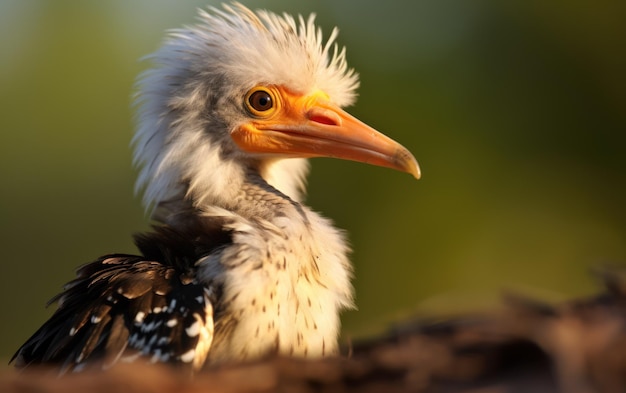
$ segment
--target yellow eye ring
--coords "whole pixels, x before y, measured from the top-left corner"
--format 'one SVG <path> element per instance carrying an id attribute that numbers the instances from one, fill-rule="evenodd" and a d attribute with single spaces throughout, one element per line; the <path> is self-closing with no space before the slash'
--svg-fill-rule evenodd
<path id="1" fill-rule="evenodd" d="M 276 111 L 278 103 L 276 96 L 272 90 L 262 86 L 258 86 L 250 90 L 245 96 L 244 103 L 247 110 L 254 116 L 265 118 L 271 116 Z"/>

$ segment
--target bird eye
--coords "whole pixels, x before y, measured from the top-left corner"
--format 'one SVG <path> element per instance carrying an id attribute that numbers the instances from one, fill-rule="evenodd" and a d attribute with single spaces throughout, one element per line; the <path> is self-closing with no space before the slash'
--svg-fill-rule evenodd
<path id="1" fill-rule="evenodd" d="M 273 105 L 271 96 L 267 92 L 263 91 L 256 91 L 248 99 L 249 103 L 255 110 L 260 111 L 266 111 L 270 109 Z"/>
<path id="2" fill-rule="evenodd" d="M 246 96 L 245 103 L 248 109 L 253 115 L 265 117 L 272 113 L 272 108 L 273 110 L 275 106 L 274 97 L 270 91 L 264 88 L 258 88 L 258 87 L 251 90 Z"/>

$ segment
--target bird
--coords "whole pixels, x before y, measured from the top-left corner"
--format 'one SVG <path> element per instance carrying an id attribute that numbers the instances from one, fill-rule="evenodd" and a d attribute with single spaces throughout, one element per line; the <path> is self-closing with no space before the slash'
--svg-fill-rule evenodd
<path id="1" fill-rule="evenodd" d="M 57 304 L 54 314 L 18 349 L 11 361 L 19 368 L 41 365 L 54 366 L 61 373 L 80 371 L 91 367 L 106 369 L 121 363 L 140 362 L 172 365 L 193 373 L 205 367 L 253 360 L 274 354 L 315 359 L 339 354 L 340 312 L 354 307 L 350 251 L 344 232 L 303 203 L 310 157 L 331 157 L 387 167 L 420 177 L 419 165 L 408 149 L 349 114 L 344 108 L 354 103 L 359 82 L 358 74 L 347 65 L 345 48 L 338 45 L 336 27 L 325 40 L 313 14 L 307 18 L 249 9 L 238 2 L 199 10 L 195 24 L 169 31 L 161 47 L 147 58 L 152 67 L 139 76 L 134 99 L 137 111 L 135 132 L 131 143 L 138 174 L 136 189 L 153 224 L 150 232 L 134 235 L 139 254 L 108 254 L 78 268 L 75 277 L 48 304 Z"/>

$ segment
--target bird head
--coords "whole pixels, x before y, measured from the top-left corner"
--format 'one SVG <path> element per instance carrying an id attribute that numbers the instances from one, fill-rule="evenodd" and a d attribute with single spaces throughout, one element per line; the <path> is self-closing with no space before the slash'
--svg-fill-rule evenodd
<path id="1" fill-rule="evenodd" d="M 148 58 L 156 65 L 140 77 L 136 101 L 139 107 L 138 126 L 133 142 L 135 151 L 134 160 L 140 171 L 136 187 L 144 192 L 144 203 L 148 208 L 181 195 L 191 198 L 196 204 L 213 203 L 219 198 L 231 199 L 251 172 L 258 174 L 267 182 L 295 200 L 300 198 L 307 169 L 306 158 L 325 156 L 364 162 L 407 172 L 418 178 L 420 174 L 416 160 L 407 149 L 347 113 L 341 108 L 354 103 L 359 76 L 347 66 L 344 49 L 340 49 L 335 42 L 337 29 L 324 42 L 320 28 L 314 26 L 314 16 L 304 19 L 262 11 L 254 12 L 237 3 L 222 9 L 212 8 L 199 14 L 197 25 L 171 31 L 162 47 Z"/>

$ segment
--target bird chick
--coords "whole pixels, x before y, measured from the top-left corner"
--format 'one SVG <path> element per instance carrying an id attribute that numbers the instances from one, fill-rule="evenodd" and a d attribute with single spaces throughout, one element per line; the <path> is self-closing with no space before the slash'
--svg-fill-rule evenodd
<path id="1" fill-rule="evenodd" d="M 52 364 L 67 372 L 91 365 L 109 367 L 119 362 L 142 361 L 173 364 L 196 370 L 207 364 L 220 364 L 253 359 L 273 353 L 303 357 L 320 357 L 338 353 L 339 312 L 353 306 L 349 249 L 341 231 L 301 202 L 308 168 L 307 158 L 324 156 L 352 160 L 398 169 L 419 178 L 419 166 L 408 150 L 340 109 L 354 102 L 359 78 L 346 64 L 345 51 L 335 44 L 336 29 L 325 42 L 312 17 L 304 19 L 262 11 L 254 12 L 237 3 L 200 13 L 197 25 L 171 31 L 162 47 L 149 58 L 155 65 L 139 78 L 137 98 L 138 126 L 133 140 L 135 165 L 140 169 L 136 189 L 143 193 L 143 202 L 155 223 L 154 231 L 135 238 L 140 255 L 109 254 L 79 268 L 77 275 L 51 302 L 57 302 L 57 312 L 14 354 L 15 365 Z"/>

